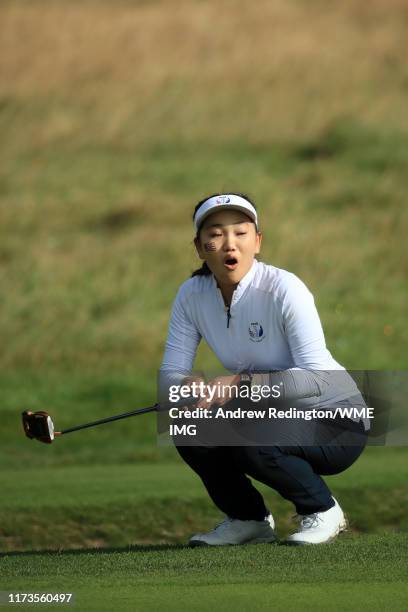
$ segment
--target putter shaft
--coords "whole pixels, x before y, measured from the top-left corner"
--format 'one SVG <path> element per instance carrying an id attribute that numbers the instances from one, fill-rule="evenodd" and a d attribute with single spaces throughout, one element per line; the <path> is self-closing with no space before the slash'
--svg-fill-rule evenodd
<path id="1" fill-rule="evenodd" d="M 145 413 L 168 410 L 170 407 L 185 406 L 189 406 L 193 404 L 197 401 L 197 398 L 191 397 L 185 399 L 181 402 L 175 403 L 168 402 L 158 403 L 152 406 L 127 412 L 84 424 L 71 427 L 54 433 L 55 436 L 63 435 L 69 433 L 80 430 L 123 419 Z"/>

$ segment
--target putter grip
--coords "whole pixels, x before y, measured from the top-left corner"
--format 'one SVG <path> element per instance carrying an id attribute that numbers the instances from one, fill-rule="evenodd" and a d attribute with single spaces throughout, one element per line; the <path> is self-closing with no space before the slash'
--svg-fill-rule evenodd
<path id="1" fill-rule="evenodd" d="M 170 402 L 169 400 L 156 404 L 157 408 L 157 411 L 161 412 L 170 410 L 172 408 L 191 406 L 197 402 L 199 398 L 193 397 L 189 397 L 176 402 Z"/>

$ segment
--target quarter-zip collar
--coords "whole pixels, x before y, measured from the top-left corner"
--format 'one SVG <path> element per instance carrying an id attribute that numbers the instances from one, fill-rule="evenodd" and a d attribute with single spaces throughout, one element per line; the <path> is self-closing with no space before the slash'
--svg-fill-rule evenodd
<path id="1" fill-rule="evenodd" d="M 258 262 L 255 258 L 254 261 L 250 269 L 245 276 L 241 279 L 233 293 L 231 303 L 229 308 L 225 306 L 223 297 L 220 289 L 217 284 L 216 278 L 212 274 L 212 279 L 214 290 L 216 291 L 218 300 L 224 309 L 230 311 L 233 306 L 234 308 L 244 294 L 246 290 L 250 285 L 255 275 L 258 264 Z"/>

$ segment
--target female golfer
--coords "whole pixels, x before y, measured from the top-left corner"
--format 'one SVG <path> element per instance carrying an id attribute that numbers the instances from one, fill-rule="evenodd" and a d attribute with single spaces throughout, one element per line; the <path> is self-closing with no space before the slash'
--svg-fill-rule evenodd
<path id="1" fill-rule="evenodd" d="M 197 348 L 202 337 L 231 375 L 210 380 L 213 393 L 204 392 L 196 405 L 202 408 L 219 408 L 231 400 L 227 394 L 216 391 L 222 388 L 251 388 L 262 383 L 272 388 L 277 381 L 282 379 L 286 401 L 332 410 L 336 407 L 365 407 L 364 401 L 354 383 L 342 366 L 335 361 L 326 347 L 323 332 L 312 294 L 293 273 L 257 261 L 262 239 L 255 205 L 243 194 L 228 193 L 213 195 L 201 201 L 194 210 L 195 246 L 203 265 L 180 288 L 174 303 L 160 376 L 161 387 L 198 382 L 191 375 Z M 317 544 L 330 541 L 346 528 L 346 521 L 342 510 L 321 476 L 341 472 L 353 464 L 365 447 L 369 421 L 347 418 L 347 431 L 353 434 L 353 443 L 332 443 L 345 428 L 339 427 L 339 419 L 303 420 L 300 426 L 285 422 L 283 437 L 276 442 L 245 446 L 212 445 L 186 446 L 177 443 L 177 449 L 182 458 L 200 477 L 215 505 L 226 515 L 226 519 L 209 532 L 195 535 L 189 540 L 192 546 L 272 542 L 276 540 L 274 520 L 261 495 L 248 477 L 266 484 L 293 503 L 300 520 L 298 528 L 286 541 L 291 544 Z M 334 382 L 332 373 L 344 373 L 341 384 Z"/>

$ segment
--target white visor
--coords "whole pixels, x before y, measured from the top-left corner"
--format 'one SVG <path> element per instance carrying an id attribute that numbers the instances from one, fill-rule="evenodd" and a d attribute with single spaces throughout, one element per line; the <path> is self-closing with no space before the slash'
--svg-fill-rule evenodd
<path id="1" fill-rule="evenodd" d="M 195 229 L 198 231 L 204 220 L 213 213 L 223 209 L 232 209 L 241 211 L 251 218 L 251 220 L 255 222 L 256 228 L 258 228 L 258 222 L 256 209 L 254 207 L 250 202 L 241 196 L 229 194 L 222 195 L 211 197 L 202 204 L 195 215 L 194 220 Z"/>

